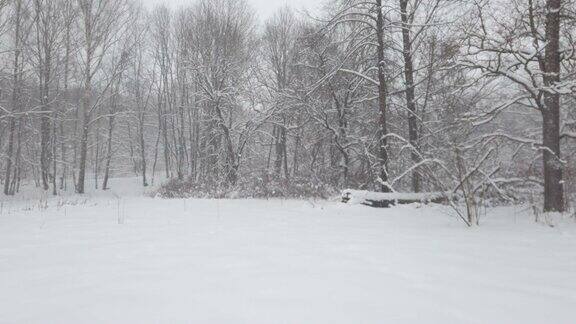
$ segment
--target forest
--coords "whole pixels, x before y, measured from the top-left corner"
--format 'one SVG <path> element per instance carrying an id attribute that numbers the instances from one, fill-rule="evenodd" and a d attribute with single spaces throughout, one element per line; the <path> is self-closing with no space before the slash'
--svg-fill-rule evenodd
<path id="1" fill-rule="evenodd" d="M 110 177 L 139 176 L 142 186 L 166 182 L 164 195 L 225 196 L 232 192 L 243 197 L 324 197 L 347 188 L 386 192 L 441 192 L 458 195 L 468 205 L 528 202 L 543 211 L 566 211 L 574 188 L 576 123 L 574 107 L 576 75 L 574 2 L 570 1 L 406 0 L 336 0 L 324 2 L 321 10 L 314 14 L 286 6 L 264 21 L 258 21 L 252 8 L 245 0 L 198 0 L 175 10 L 162 5 L 151 8 L 133 0 L 2 0 L 0 11 L 1 67 L 0 74 L 0 173 L 4 196 L 16 194 L 26 182 L 57 196 L 63 190 L 85 193 L 88 177 L 96 189 L 108 190 Z"/>
<path id="2" fill-rule="evenodd" d="M 249 324 L 516 323 L 574 323 L 576 293 L 576 0 L 304 0 L 225 0 L 0 0 L 0 323 L 152 323 Z"/>

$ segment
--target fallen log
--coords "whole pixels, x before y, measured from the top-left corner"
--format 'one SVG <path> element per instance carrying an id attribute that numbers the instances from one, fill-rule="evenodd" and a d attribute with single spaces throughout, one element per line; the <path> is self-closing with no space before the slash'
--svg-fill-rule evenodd
<path id="1" fill-rule="evenodd" d="M 387 193 L 358 190 L 347 189 L 342 191 L 342 202 L 350 204 L 360 204 L 378 208 L 387 208 L 395 205 L 402 204 L 421 203 L 425 204 L 432 203 L 446 203 L 451 195 L 446 193 L 440 192 L 414 193 L 403 193 L 397 192 Z"/>

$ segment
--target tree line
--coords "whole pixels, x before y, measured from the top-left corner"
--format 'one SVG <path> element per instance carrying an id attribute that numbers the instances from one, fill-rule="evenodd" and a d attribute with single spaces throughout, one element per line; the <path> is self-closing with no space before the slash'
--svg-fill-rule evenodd
<path id="1" fill-rule="evenodd" d="M 185 180 L 200 188 L 239 188 L 279 193 L 293 191 L 309 195 L 323 188 L 357 188 L 387 192 L 453 192 L 462 195 L 471 209 L 480 198 L 508 201 L 536 197 L 545 211 L 565 211 L 573 185 L 576 121 L 573 107 L 576 79 L 574 2 L 566 0 L 328 0 L 320 12 L 312 14 L 284 7 L 262 23 L 256 20 L 254 11 L 245 0 L 197 0 L 175 10 L 160 6 L 149 10 L 136 0 L 0 0 L 0 173 L 4 195 L 14 195 L 27 180 L 54 194 L 70 189 L 83 194 L 88 184 L 107 190 L 110 176 L 139 175 L 143 186 L 167 179 Z"/>

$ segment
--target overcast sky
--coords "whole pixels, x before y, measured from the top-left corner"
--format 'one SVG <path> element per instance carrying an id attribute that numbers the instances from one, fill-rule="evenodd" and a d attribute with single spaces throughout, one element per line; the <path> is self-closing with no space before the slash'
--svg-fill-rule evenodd
<path id="1" fill-rule="evenodd" d="M 287 4 L 296 9 L 303 9 L 314 10 L 321 4 L 323 0 L 247 0 L 254 8 L 262 21 L 270 16 L 280 7 Z M 193 2 L 195 0 L 143 0 L 149 7 L 153 7 L 154 5 L 163 3 L 175 8 L 184 4 Z"/>

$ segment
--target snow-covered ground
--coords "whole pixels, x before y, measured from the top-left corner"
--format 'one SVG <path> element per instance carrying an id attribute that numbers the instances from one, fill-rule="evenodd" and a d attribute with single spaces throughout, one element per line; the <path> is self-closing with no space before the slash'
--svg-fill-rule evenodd
<path id="1" fill-rule="evenodd" d="M 0 323 L 347 323 L 573 323 L 576 319 L 576 223 L 567 219 L 554 219 L 554 227 L 535 223 L 522 207 L 491 209 L 479 229 L 467 229 L 442 206 L 399 206 L 387 210 L 322 201 L 242 200 L 166 200 L 141 196 L 141 189 L 124 184 L 119 191 L 79 198 L 74 196 L 48 200 L 49 208 L 38 208 L 44 204 L 37 200 L 2 200 L 0 216 Z"/>

